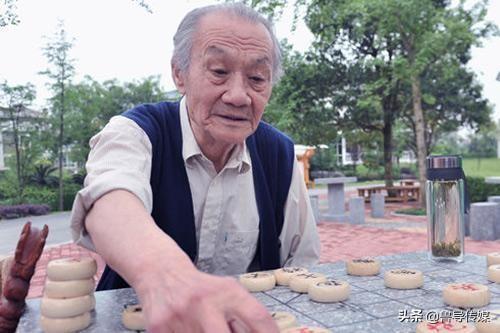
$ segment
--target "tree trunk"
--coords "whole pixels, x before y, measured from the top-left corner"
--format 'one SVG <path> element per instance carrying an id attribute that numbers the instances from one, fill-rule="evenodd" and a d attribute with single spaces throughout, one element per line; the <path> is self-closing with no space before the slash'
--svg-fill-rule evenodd
<path id="1" fill-rule="evenodd" d="M 13 131 L 14 146 L 15 150 L 16 158 L 16 169 L 18 184 L 18 200 L 20 204 L 22 202 L 23 190 L 24 188 L 22 179 L 23 179 L 22 175 L 21 164 L 21 155 L 19 138 L 18 121 L 18 116 L 21 111 L 20 109 L 16 109 L 16 115 L 15 117 L 11 110 L 11 116 Z M 21 108 L 21 106 L 16 106 L 15 108 Z"/>
<path id="2" fill-rule="evenodd" d="M 425 165 L 426 157 L 425 132 L 424 121 L 421 98 L 421 90 L 420 81 L 418 77 L 414 75 L 411 78 L 412 89 L 413 111 L 413 115 L 415 126 L 415 131 L 417 151 L 417 161 L 419 174 L 420 192 L 420 201 L 419 203 L 421 207 L 425 207 L 425 193 L 426 171 L 426 163 Z"/>
<path id="3" fill-rule="evenodd" d="M 61 91 L 61 98 L 60 102 L 61 104 L 60 109 L 59 140 L 58 138 L 59 152 L 59 180 L 59 206 L 58 204 L 59 211 L 63 211 L 64 209 L 63 174 L 63 142 L 64 120 L 64 84 L 62 84 Z"/>
<path id="4" fill-rule="evenodd" d="M 385 184 L 388 188 L 393 186 L 393 171 L 392 158 L 393 154 L 392 150 L 393 146 L 392 141 L 392 121 L 385 121 L 383 129 L 383 136 L 384 158 L 384 167 L 385 171 L 384 174 Z"/>

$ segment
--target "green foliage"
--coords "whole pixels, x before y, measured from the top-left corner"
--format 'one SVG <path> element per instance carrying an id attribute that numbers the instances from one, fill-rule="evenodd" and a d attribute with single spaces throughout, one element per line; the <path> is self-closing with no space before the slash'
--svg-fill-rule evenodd
<path id="1" fill-rule="evenodd" d="M 16 198 L 16 189 L 13 184 L 2 180 L 0 183 L 1 188 L 0 193 L 0 204 L 4 205 L 25 204 L 45 204 L 49 206 L 53 212 L 58 210 L 58 189 L 53 187 L 29 185 L 25 187 L 22 198 Z M 67 178 L 64 188 L 64 205 L 63 210 L 71 210 L 76 193 L 83 187 L 79 184 L 71 183 Z"/>
<path id="2" fill-rule="evenodd" d="M 305 113 L 304 107 L 320 121 L 327 121 L 330 127 L 345 133 L 360 129 L 384 140 L 379 150 L 384 152 L 383 158 L 387 177 L 391 177 L 391 155 L 394 150 L 396 155 L 409 145 L 421 158 L 432 149 L 434 144 L 443 134 L 452 132 L 465 125 L 476 129 L 490 121 L 491 107 L 482 96 L 482 88 L 477 82 L 475 76 L 467 67 L 472 46 L 479 46 L 483 38 L 498 33 L 495 24 L 485 21 L 486 1 L 480 1 L 466 8 L 464 1 L 454 4 L 446 0 L 341 0 L 319 1 L 295 0 L 294 4 L 297 13 L 299 6 L 306 11 L 305 22 L 315 37 L 312 47 L 304 56 L 296 55 L 285 66 L 287 75 L 284 79 L 284 85 L 275 87 L 283 97 L 276 97 L 277 110 L 283 109 L 276 119 L 285 124 L 287 129 L 307 127 L 313 118 L 296 117 L 295 113 Z M 275 9 L 279 15 L 288 2 L 283 0 L 251 0 L 251 5 L 265 12 Z M 423 129 L 419 126 L 419 135 L 422 143 L 417 151 L 416 138 L 417 127 L 413 117 L 414 100 L 423 107 Z M 401 134 L 392 141 L 394 126 Z M 403 117 L 404 121 L 395 122 Z M 417 97 L 422 94 L 422 101 Z M 294 77 L 288 78 L 290 72 Z"/>
<path id="3" fill-rule="evenodd" d="M 21 193 L 19 189 L 19 184 L 16 177 L 15 173 L 10 171 L 10 169 L 3 172 L 2 177 L 0 180 L 0 202 L 11 205 L 12 204 L 17 204 L 22 203 Z"/>
<path id="4" fill-rule="evenodd" d="M 487 157 L 496 157 L 497 153 L 497 139 L 496 134 L 492 131 L 483 130 L 473 134 L 470 137 L 470 142 L 468 146 L 467 156 L 470 157 L 482 158 Z"/>
<path id="5" fill-rule="evenodd" d="M 395 211 L 395 213 L 400 214 L 404 214 L 418 216 L 425 216 L 426 214 L 426 209 L 424 208 L 407 208 L 405 209 L 400 209 Z"/>
<path id="6" fill-rule="evenodd" d="M 333 171 L 341 169 L 338 163 L 337 164 L 338 156 L 335 147 L 337 146 L 333 143 L 327 148 L 317 148 L 314 154 L 310 160 L 310 171 Z"/>
<path id="7" fill-rule="evenodd" d="M 16 12 L 17 8 L 16 4 L 17 0 L 2 0 L 3 4 L 0 7 L 0 28 L 10 25 L 16 25 L 19 23 L 19 19 L 17 14 Z"/>
<path id="8" fill-rule="evenodd" d="M 66 93 L 68 100 L 66 119 L 66 135 L 65 144 L 71 147 L 71 159 L 83 167 L 88 155 L 90 149 L 88 143 L 91 137 L 101 130 L 111 118 L 137 105 L 145 103 L 152 103 L 165 100 L 166 92 L 161 88 L 159 77 L 152 76 L 139 81 L 121 83 L 116 80 L 110 80 L 100 83 L 87 76 L 83 81 L 69 86 Z"/>
<path id="9" fill-rule="evenodd" d="M 23 199 L 23 203 L 36 204 L 48 204 L 52 211 L 57 211 L 58 207 L 58 198 L 57 189 L 44 186 L 27 186 L 24 193 Z"/>
<path id="10" fill-rule="evenodd" d="M 41 186 L 45 186 L 53 188 L 57 186 L 58 180 L 53 174 L 57 169 L 57 168 L 53 166 L 48 160 L 43 160 L 36 163 L 33 172 L 30 177 L 30 183 L 34 185 Z"/>
<path id="11" fill-rule="evenodd" d="M 439 138 L 436 143 L 432 148 L 431 153 L 435 155 L 458 155 L 465 156 L 467 153 L 467 146 L 465 140 L 460 137 L 457 133 L 446 133 Z"/>
<path id="12" fill-rule="evenodd" d="M 79 184 L 71 183 L 69 181 L 65 184 L 64 191 L 64 210 L 71 210 L 75 197 L 77 193 L 83 187 Z"/>
<path id="13" fill-rule="evenodd" d="M 51 145 L 53 156 L 57 156 L 58 161 L 59 179 L 59 210 L 62 210 L 64 205 L 63 198 L 63 169 L 64 147 L 67 142 L 67 134 L 65 134 L 65 117 L 68 107 L 68 99 L 67 90 L 72 80 L 75 73 L 74 66 L 74 59 L 71 58 L 70 53 L 73 46 L 73 41 L 68 37 L 62 21 L 60 21 L 56 32 L 48 41 L 46 45 L 43 49 L 50 67 L 40 73 L 47 76 L 50 81 L 49 86 L 52 92 L 52 97 L 50 98 L 51 110 L 49 113 L 49 122 L 51 129 L 51 133 L 45 137 L 46 141 Z"/>
<path id="14" fill-rule="evenodd" d="M 149 13 L 153 13 L 153 12 L 150 6 L 147 1 L 143 0 L 132 0 L 133 2 L 137 4 L 144 9 Z"/>
<path id="15" fill-rule="evenodd" d="M 39 131 L 37 114 L 31 110 L 27 108 L 35 99 L 36 93 L 34 86 L 31 84 L 10 86 L 7 82 L 0 84 L 0 106 L 5 106 L 0 108 L 0 120 L 3 124 L 3 135 L 11 138 L 12 143 L 11 147 L 13 157 L 6 162 L 14 174 L 17 179 L 17 183 L 16 187 L 18 191 L 17 196 L 18 198 L 22 197 L 22 193 L 33 162 L 41 153 L 37 142 L 37 138 Z M 5 149 L 8 155 L 9 149 Z"/>
<path id="16" fill-rule="evenodd" d="M 336 137 L 338 128 L 334 118 L 336 111 L 324 96 L 328 96 L 328 83 L 335 78 L 329 70 L 319 71 L 316 63 L 309 61 L 303 56 L 297 53 L 290 54 L 290 47 L 284 44 L 285 54 L 283 66 L 286 74 L 279 83 L 274 87 L 272 97 L 264 115 L 264 120 L 272 124 L 289 135 L 297 142 L 308 145 L 316 145 L 330 142 Z M 325 83 L 323 91 L 317 86 L 318 81 Z"/>
<path id="17" fill-rule="evenodd" d="M 478 202 L 482 202 L 487 201 L 488 196 L 496 196 L 500 195 L 500 185 L 496 184 L 489 184 L 485 183 L 485 177 L 466 177 L 467 185 L 470 201 L 471 203 Z"/>

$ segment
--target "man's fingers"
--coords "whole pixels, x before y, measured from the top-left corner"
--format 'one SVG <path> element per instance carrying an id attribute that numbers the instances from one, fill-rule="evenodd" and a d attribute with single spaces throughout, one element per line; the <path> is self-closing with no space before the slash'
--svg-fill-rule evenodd
<path id="1" fill-rule="evenodd" d="M 241 321 L 241 327 L 245 327 L 248 328 L 248 332 L 255 333 L 279 333 L 279 330 L 275 322 L 272 318 L 270 314 L 265 307 L 249 294 L 247 294 L 244 303 L 242 301 L 234 313 L 235 318 Z"/>
<path id="2" fill-rule="evenodd" d="M 221 312 L 210 309 L 211 310 L 202 311 L 199 318 L 201 327 L 200 332 L 205 333 L 219 332 L 224 333 L 234 333 L 230 329 L 226 319 Z M 241 332 L 244 333 L 246 332 Z"/>
<path id="3" fill-rule="evenodd" d="M 250 333 L 250 331 L 241 321 L 236 318 L 235 319 L 231 319 L 228 323 L 231 331 L 231 333 Z"/>

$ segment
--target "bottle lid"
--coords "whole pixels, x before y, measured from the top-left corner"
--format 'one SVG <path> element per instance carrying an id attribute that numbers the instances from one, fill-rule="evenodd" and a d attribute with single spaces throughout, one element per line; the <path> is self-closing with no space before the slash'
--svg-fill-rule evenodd
<path id="1" fill-rule="evenodd" d="M 431 155 L 433 156 L 428 156 L 426 160 L 426 165 L 428 169 L 440 169 L 457 168 L 461 168 L 462 166 L 462 160 L 461 156 L 457 155 Z"/>

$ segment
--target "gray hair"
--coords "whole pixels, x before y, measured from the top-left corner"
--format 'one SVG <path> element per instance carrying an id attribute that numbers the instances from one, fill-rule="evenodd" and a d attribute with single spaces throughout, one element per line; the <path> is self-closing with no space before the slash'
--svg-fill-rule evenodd
<path id="1" fill-rule="evenodd" d="M 195 34 L 197 30 L 198 23 L 205 15 L 217 12 L 226 12 L 247 20 L 252 23 L 259 23 L 263 24 L 269 33 L 273 42 L 272 67 L 272 80 L 273 84 L 277 83 L 283 74 L 281 64 L 282 59 L 279 41 L 276 38 L 273 25 L 270 21 L 253 9 L 241 3 L 224 3 L 198 8 L 190 11 L 182 20 L 173 38 L 174 44 L 174 50 L 172 58 L 172 63 L 179 68 L 181 72 L 187 72 L 190 64 L 191 56 L 191 51 Z"/>

